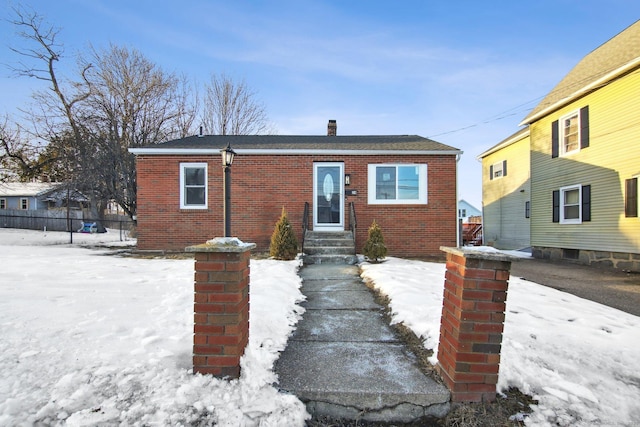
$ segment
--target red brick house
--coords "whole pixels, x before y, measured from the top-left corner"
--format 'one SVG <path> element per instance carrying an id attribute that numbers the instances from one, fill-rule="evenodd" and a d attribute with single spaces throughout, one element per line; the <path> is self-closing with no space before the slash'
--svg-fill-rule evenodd
<path id="1" fill-rule="evenodd" d="M 335 136 L 335 121 L 330 121 L 328 136 L 283 136 L 275 135 L 231 136 L 207 135 L 193 136 L 143 148 L 131 149 L 137 158 L 137 201 L 138 249 L 181 251 L 187 246 L 202 243 L 211 238 L 223 235 L 223 170 L 220 151 L 230 145 L 236 154 L 231 170 L 231 234 L 246 242 L 257 243 L 257 251 L 268 251 L 271 234 L 284 206 L 300 242 L 305 202 L 309 204 L 309 228 L 315 231 L 341 232 L 348 227 L 350 205 L 354 208 L 357 218 L 356 242 L 360 253 L 367 236 L 367 230 L 373 219 L 381 225 L 389 255 L 411 257 L 440 256 L 440 245 L 457 246 L 457 197 L 456 184 L 457 162 L 461 150 L 418 136 Z"/>

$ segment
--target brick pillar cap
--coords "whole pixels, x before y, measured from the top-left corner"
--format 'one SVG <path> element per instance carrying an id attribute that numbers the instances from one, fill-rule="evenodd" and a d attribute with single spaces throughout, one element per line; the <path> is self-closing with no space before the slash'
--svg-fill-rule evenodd
<path id="1" fill-rule="evenodd" d="M 229 238 L 217 237 L 202 244 L 191 246 L 185 248 L 185 252 L 212 252 L 235 253 L 242 253 L 254 249 L 257 245 L 254 243 L 245 243 L 237 238 Z"/>
<path id="2" fill-rule="evenodd" d="M 440 250 L 446 253 L 465 257 L 469 259 L 478 259 L 494 261 L 505 261 L 510 262 L 521 260 L 518 257 L 506 254 L 497 250 L 497 249 L 490 247 L 467 247 L 461 248 L 441 246 Z"/>

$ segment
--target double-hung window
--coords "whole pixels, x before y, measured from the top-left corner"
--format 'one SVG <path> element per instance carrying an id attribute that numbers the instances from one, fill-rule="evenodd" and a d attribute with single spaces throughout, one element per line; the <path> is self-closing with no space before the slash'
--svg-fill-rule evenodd
<path id="1" fill-rule="evenodd" d="M 551 131 L 552 137 L 552 157 L 560 157 L 574 153 L 589 147 L 589 107 L 587 106 L 570 113 L 553 122 Z"/>
<path id="2" fill-rule="evenodd" d="M 208 197 L 207 178 L 207 163 L 180 163 L 180 209 L 206 209 Z"/>
<path id="3" fill-rule="evenodd" d="M 7 200 L 4 198 L 0 198 L 0 209 L 7 209 Z"/>
<path id="4" fill-rule="evenodd" d="M 561 202 L 560 219 L 561 223 L 581 223 L 581 190 L 580 186 L 572 186 L 570 187 L 565 187 L 560 189 L 560 198 Z"/>
<path id="5" fill-rule="evenodd" d="M 24 210 L 28 210 L 29 208 L 29 199 L 27 198 L 20 198 L 19 207 L 19 209 Z"/>
<path id="6" fill-rule="evenodd" d="M 561 155 L 565 155 L 573 152 L 579 150 L 579 117 L 578 112 L 575 112 L 570 115 L 562 118 L 560 131 L 561 135 L 560 141 L 561 143 L 560 147 Z"/>
<path id="7" fill-rule="evenodd" d="M 370 164 L 368 167 L 368 200 L 369 204 L 427 204 L 427 164 Z"/>
<path id="8" fill-rule="evenodd" d="M 583 222 L 591 220 L 591 185 L 571 185 L 559 189 L 553 192 L 553 222 L 558 222 L 562 224 L 579 224 Z"/>
<path id="9" fill-rule="evenodd" d="M 489 176 L 490 174 L 490 180 L 500 178 L 507 175 L 507 162 L 508 161 L 504 160 L 503 161 L 495 163 L 492 165 L 490 165 Z"/>

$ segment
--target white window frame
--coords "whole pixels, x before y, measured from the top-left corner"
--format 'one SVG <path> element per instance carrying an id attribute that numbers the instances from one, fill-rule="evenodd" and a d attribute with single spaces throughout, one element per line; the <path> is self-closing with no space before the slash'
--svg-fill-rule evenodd
<path id="1" fill-rule="evenodd" d="M 207 163 L 180 163 L 180 209 L 208 209 L 208 167 Z M 185 170 L 188 168 L 203 168 L 205 177 L 204 188 L 204 204 L 186 204 L 186 193 Z"/>
<path id="2" fill-rule="evenodd" d="M 368 164 L 368 204 L 373 205 L 377 204 L 402 205 L 409 204 L 413 205 L 418 204 L 428 204 L 428 185 L 427 164 L 418 164 L 390 163 L 385 164 Z M 397 177 L 396 180 L 396 199 L 376 199 L 376 169 L 379 167 L 395 167 L 397 171 L 398 167 L 418 167 L 418 199 L 398 199 L 397 182 Z M 396 172 L 396 178 L 398 175 Z"/>
<path id="3" fill-rule="evenodd" d="M 29 199 L 27 198 L 20 198 L 19 201 L 19 209 L 22 210 L 29 210 Z"/>
<path id="4" fill-rule="evenodd" d="M 559 188 L 560 208 L 560 224 L 582 224 L 582 185 L 573 185 Z M 565 193 L 574 190 L 578 190 L 578 218 L 565 218 Z M 569 205 L 573 207 L 573 204 Z"/>
<path id="5" fill-rule="evenodd" d="M 502 178 L 504 176 L 503 171 L 503 169 L 504 161 L 500 161 L 498 162 L 493 164 L 492 167 L 493 174 L 492 178 L 493 180 Z"/>
<path id="6" fill-rule="evenodd" d="M 7 199 L 5 198 L 0 198 L 0 209 L 7 209 Z"/>
<path id="7" fill-rule="evenodd" d="M 563 156 L 572 154 L 580 151 L 581 147 L 581 123 L 580 110 L 575 110 L 570 113 L 563 116 L 559 120 L 558 128 L 559 132 L 559 137 L 558 141 L 559 147 L 559 156 Z M 567 151 L 566 146 L 566 139 L 568 135 L 566 134 L 565 121 L 570 119 L 575 117 L 577 122 L 577 129 L 575 133 L 576 141 L 576 148 L 571 150 Z"/>

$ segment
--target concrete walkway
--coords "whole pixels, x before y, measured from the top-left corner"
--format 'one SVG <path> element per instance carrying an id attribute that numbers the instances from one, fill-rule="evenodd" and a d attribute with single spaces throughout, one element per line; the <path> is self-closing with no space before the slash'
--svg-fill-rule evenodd
<path id="1" fill-rule="evenodd" d="M 450 395 L 447 389 L 421 372 L 408 348 L 398 339 L 383 317 L 383 307 L 376 303 L 371 292 L 361 280 L 357 265 L 314 264 L 304 266 L 299 273 L 303 280 L 302 292 L 306 295 L 305 313 L 276 364 L 280 390 L 297 395 L 305 404 L 313 416 L 388 422 L 410 422 L 425 416 L 443 417 L 448 412 Z"/>

